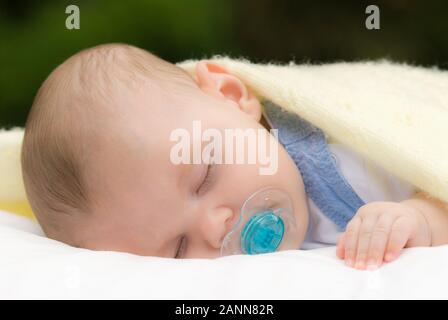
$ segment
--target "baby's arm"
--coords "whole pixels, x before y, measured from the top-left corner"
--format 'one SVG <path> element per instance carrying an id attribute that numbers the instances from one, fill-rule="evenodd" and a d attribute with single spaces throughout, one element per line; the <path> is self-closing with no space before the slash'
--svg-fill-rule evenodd
<path id="1" fill-rule="evenodd" d="M 416 193 L 413 198 L 400 202 L 372 202 L 362 206 L 347 226 L 346 230 L 341 236 L 338 242 L 337 249 L 338 257 L 345 260 L 347 265 L 359 269 L 375 269 L 385 262 L 394 261 L 404 247 L 433 246 L 448 244 L 448 208 L 442 202 L 426 196 L 422 193 Z"/>

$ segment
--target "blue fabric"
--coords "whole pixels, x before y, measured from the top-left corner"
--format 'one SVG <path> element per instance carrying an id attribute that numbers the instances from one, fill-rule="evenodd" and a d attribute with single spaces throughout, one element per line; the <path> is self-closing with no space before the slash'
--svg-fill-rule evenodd
<path id="1" fill-rule="evenodd" d="M 327 145 L 326 138 L 322 130 L 314 126 L 294 113 L 289 112 L 276 105 L 268 101 L 264 103 L 264 115 L 266 119 L 274 129 L 278 129 L 278 139 L 292 158 L 300 171 L 304 182 L 306 192 L 320 210 L 339 227 L 341 231 L 345 230 L 347 224 L 353 217 L 359 208 L 364 205 L 363 201 L 356 193 L 344 177 L 337 166 Z"/>

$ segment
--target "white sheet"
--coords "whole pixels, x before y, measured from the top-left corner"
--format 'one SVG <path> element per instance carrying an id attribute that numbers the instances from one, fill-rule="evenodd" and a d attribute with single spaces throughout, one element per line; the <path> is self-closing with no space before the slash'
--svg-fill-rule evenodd
<path id="1" fill-rule="evenodd" d="M 336 257 L 334 248 L 305 251 L 290 251 L 258 256 L 235 256 L 212 260 L 179 260 L 138 256 L 111 252 L 98 252 L 73 248 L 61 243 L 45 238 L 40 229 L 33 221 L 0 211 L 0 299 L 42 298 L 79 299 L 103 298 L 132 299 L 327 299 L 399 298 L 448 299 L 448 246 L 406 249 L 398 260 L 375 271 L 360 271 L 349 269 Z"/>

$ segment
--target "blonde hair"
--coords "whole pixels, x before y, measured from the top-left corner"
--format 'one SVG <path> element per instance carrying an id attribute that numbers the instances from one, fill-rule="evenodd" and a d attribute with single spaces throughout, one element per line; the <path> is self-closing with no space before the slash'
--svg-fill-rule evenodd
<path id="1" fill-rule="evenodd" d="M 124 88 L 131 89 L 146 79 L 172 81 L 191 82 L 191 78 L 181 69 L 141 49 L 126 44 L 107 44 L 84 50 L 76 54 L 55 69 L 44 82 L 37 93 L 26 122 L 25 133 L 22 148 L 22 171 L 26 193 L 33 211 L 48 237 L 70 243 L 71 228 L 67 226 L 66 219 L 71 217 L 88 214 L 92 209 L 92 189 L 88 182 L 88 160 L 100 125 L 94 122 L 94 111 L 101 106 L 105 107 L 111 103 L 115 91 Z"/>

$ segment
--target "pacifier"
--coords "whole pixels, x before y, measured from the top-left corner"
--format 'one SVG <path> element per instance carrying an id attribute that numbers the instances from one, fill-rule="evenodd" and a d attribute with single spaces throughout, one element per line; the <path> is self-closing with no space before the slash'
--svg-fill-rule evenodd
<path id="1" fill-rule="evenodd" d="M 250 196 L 242 205 L 238 222 L 224 238 L 220 250 L 221 256 L 240 254 L 247 254 L 252 255 L 273 252 L 294 246 L 295 239 L 294 235 L 297 230 L 296 220 L 294 214 L 292 203 L 287 193 L 277 188 L 269 187 L 257 191 Z"/>

